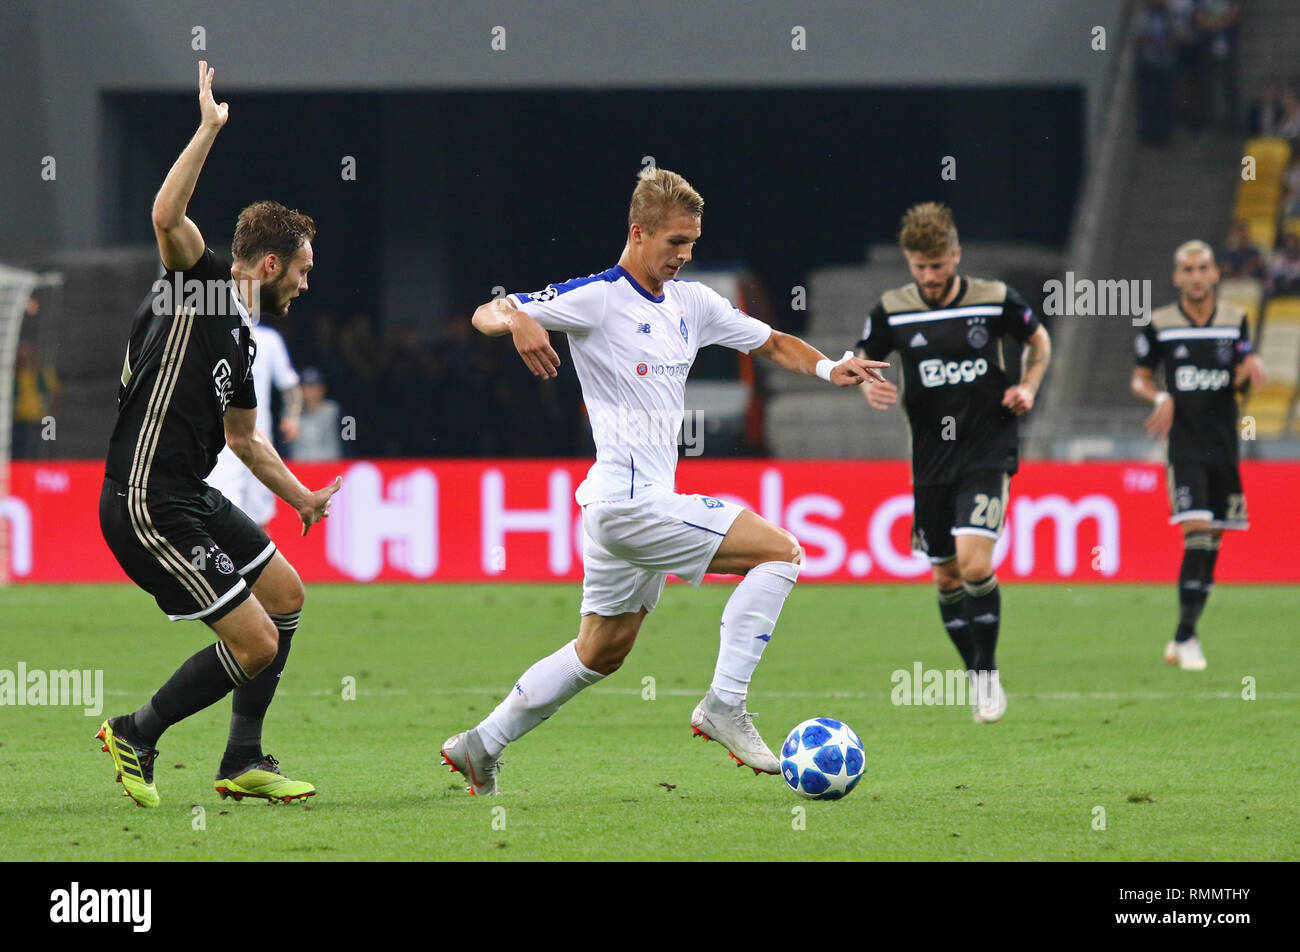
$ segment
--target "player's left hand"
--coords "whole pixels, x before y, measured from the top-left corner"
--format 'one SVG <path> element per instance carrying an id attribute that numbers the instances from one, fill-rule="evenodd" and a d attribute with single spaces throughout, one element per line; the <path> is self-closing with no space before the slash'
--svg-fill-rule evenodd
<path id="1" fill-rule="evenodd" d="M 297 510 L 303 524 L 302 535 L 306 535 L 310 526 L 329 516 L 329 504 L 331 497 L 341 488 L 341 476 L 328 486 L 311 493 L 306 504 Z"/>
<path id="2" fill-rule="evenodd" d="M 1035 393 L 1033 388 L 1019 384 L 1006 389 L 1001 405 L 1011 410 L 1016 415 L 1023 415 L 1031 410 L 1035 401 Z"/>
<path id="3" fill-rule="evenodd" d="M 880 372 L 878 368 L 886 368 L 890 365 L 886 362 L 870 360 L 856 357 L 848 357 L 831 369 L 830 382 L 840 387 L 857 386 L 865 382 L 885 383 L 886 379 Z"/>
<path id="4" fill-rule="evenodd" d="M 281 420 L 280 427 L 281 434 L 287 443 L 292 443 L 298 438 L 300 431 L 300 425 L 298 417 L 286 417 Z"/>
<path id="5" fill-rule="evenodd" d="M 1260 388 L 1267 382 L 1267 378 L 1262 361 L 1257 354 L 1249 354 L 1237 368 L 1235 385 L 1240 388 L 1248 384 L 1253 388 Z"/>

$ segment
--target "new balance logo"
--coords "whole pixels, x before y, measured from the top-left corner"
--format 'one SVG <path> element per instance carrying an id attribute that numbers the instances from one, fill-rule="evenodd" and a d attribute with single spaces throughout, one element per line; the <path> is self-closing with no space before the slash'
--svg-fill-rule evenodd
<path id="1" fill-rule="evenodd" d="M 761 634 L 756 636 L 756 640 L 761 640 L 765 642 L 770 642 L 771 634 Z"/>
<path id="2" fill-rule="evenodd" d="M 651 334 L 651 325 L 648 323 L 637 323 L 637 332 L 643 334 Z"/>
<path id="3" fill-rule="evenodd" d="M 908 345 L 913 348 L 927 346 L 928 342 L 921 332 L 917 332 Z"/>

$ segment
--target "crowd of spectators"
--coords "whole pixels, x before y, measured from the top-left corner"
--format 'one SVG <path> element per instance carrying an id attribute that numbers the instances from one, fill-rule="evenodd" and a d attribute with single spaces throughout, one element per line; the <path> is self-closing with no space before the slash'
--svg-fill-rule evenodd
<path id="1" fill-rule="evenodd" d="M 1140 136 L 1145 145 L 1169 145 L 1176 124 L 1196 132 L 1209 126 L 1236 130 L 1238 123 L 1237 64 L 1237 31 L 1242 11 L 1242 0 L 1145 0 L 1139 27 L 1138 81 Z"/>
<path id="2" fill-rule="evenodd" d="M 587 452 L 590 438 L 586 430 L 579 388 L 561 334 L 552 338 L 565 366 L 556 380 L 540 381 L 530 375 L 508 340 L 491 340 L 474 331 L 467 316 L 453 317 L 431 334 L 405 322 L 380 325 L 369 315 L 358 313 L 343 319 L 305 309 L 290 319 L 272 322 L 284 337 L 294 364 L 304 376 L 304 413 L 337 415 L 344 457 L 383 457 L 580 456 Z"/>

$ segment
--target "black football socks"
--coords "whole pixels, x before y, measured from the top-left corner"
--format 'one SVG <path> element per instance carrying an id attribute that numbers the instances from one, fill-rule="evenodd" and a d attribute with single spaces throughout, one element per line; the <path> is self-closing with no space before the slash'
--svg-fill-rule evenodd
<path id="1" fill-rule="evenodd" d="M 996 575 L 992 574 L 980 581 L 963 581 L 966 618 L 973 644 L 973 660 L 969 669 L 979 671 L 996 670 L 995 652 L 1000 624 L 1000 591 Z"/>
<path id="2" fill-rule="evenodd" d="M 1194 531 L 1186 533 L 1184 551 L 1179 578 L 1179 620 L 1175 641 L 1183 642 L 1195 636 L 1196 626 L 1212 587 L 1214 570 L 1218 554 L 1219 540 L 1212 531 Z"/>
<path id="3" fill-rule="evenodd" d="M 271 613 L 270 618 L 277 628 L 279 640 L 277 654 L 267 667 L 249 682 L 234 689 L 228 742 L 220 770 L 223 776 L 232 771 L 244 768 L 262 758 L 261 748 L 263 721 L 275 693 L 291 647 L 291 641 L 299 622 L 300 611 L 281 614 Z"/>
<path id="4" fill-rule="evenodd" d="M 233 689 L 247 682 L 249 677 L 225 645 L 219 641 L 202 649 L 184 662 L 148 702 L 130 717 L 130 740 L 148 747 L 154 746 L 165 729 L 220 700 Z"/>
<path id="5" fill-rule="evenodd" d="M 975 662 L 974 642 L 966 616 L 965 599 L 965 590 L 962 586 L 949 590 L 938 590 L 938 604 L 943 626 L 961 656 L 966 670 L 973 670 Z"/>

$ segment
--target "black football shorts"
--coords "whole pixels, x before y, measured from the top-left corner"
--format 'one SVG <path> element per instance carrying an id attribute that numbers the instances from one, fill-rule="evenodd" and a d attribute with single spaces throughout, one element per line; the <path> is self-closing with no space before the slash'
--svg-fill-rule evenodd
<path id="1" fill-rule="evenodd" d="M 967 475 L 954 482 L 914 486 L 914 506 L 912 540 L 912 551 L 928 558 L 933 565 L 956 558 L 956 536 L 966 534 L 982 536 L 996 541 L 1004 527 L 1011 475 L 1001 470 L 986 470 Z"/>
<path id="2" fill-rule="evenodd" d="M 1197 520 L 1209 521 L 1213 529 L 1243 530 L 1248 528 L 1247 508 L 1238 466 L 1230 463 L 1174 461 L 1167 466 L 1167 475 L 1171 512 L 1170 524 L 1176 524 Z"/>
<path id="3" fill-rule="evenodd" d="M 106 478 L 102 489 L 99 512 L 102 534 L 124 572 L 141 588 L 152 595 L 171 620 L 201 619 L 210 625 L 248 598 L 252 586 L 276 550 L 266 533 L 218 491 L 210 487 L 197 495 L 133 489 Z"/>

